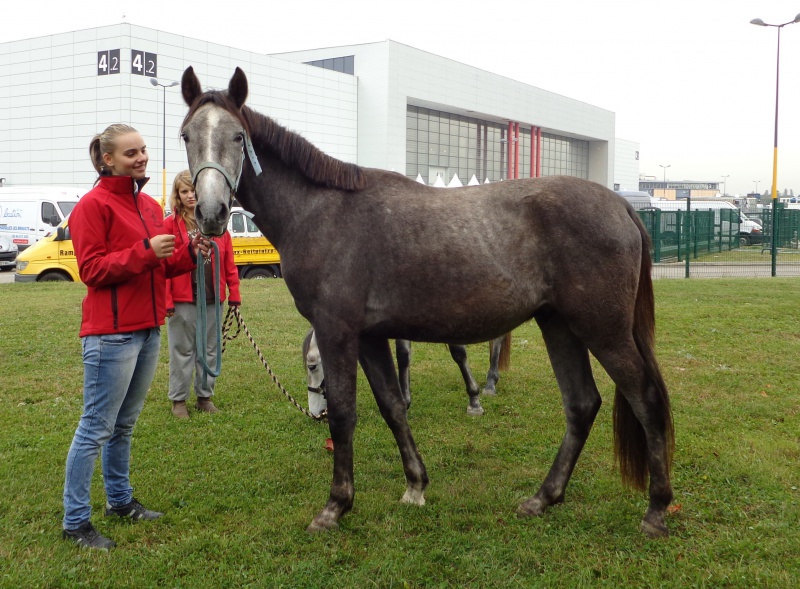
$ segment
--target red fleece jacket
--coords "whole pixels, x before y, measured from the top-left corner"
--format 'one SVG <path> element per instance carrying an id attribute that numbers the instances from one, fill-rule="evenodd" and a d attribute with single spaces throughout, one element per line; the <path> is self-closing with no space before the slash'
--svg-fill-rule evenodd
<path id="1" fill-rule="evenodd" d="M 81 279 L 87 285 L 87 295 L 83 302 L 80 336 L 129 332 L 163 325 L 166 313 L 165 296 L 166 278 L 185 274 L 195 268 L 195 256 L 188 242 L 178 245 L 170 258 L 158 259 L 150 246 L 150 237 L 167 233 L 161 207 L 154 199 L 140 191 L 148 179 L 136 182 L 129 176 L 103 176 L 93 189 L 81 198 L 70 215 L 69 225 Z"/>

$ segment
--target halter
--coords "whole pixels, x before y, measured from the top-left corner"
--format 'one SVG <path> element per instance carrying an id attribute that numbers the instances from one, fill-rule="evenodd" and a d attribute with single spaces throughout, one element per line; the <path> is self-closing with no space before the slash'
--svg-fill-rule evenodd
<path id="1" fill-rule="evenodd" d="M 217 163 L 211 161 L 205 162 L 199 165 L 194 172 L 192 178 L 192 183 L 195 187 L 198 174 L 205 169 L 210 168 L 217 170 L 222 174 L 231 190 L 229 204 L 235 196 L 242 175 L 244 159 L 244 152 L 246 151 L 256 176 L 258 176 L 262 173 L 262 169 L 259 163 L 248 132 L 243 132 L 244 139 L 244 143 L 242 147 L 242 155 L 237 175 L 235 181 L 231 177 L 227 170 Z"/>

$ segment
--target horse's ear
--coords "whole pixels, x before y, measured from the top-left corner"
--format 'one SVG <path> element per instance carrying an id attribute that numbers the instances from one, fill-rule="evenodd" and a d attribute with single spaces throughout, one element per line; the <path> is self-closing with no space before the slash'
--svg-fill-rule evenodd
<path id="1" fill-rule="evenodd" d="M 248 84 L 246 76 L 242 68 L 236 67 L 235 71 L 229 83 L 228 92 L 229 96 L 234 102 L 237 108 L 241 108 L 245 103 L 248 93 Z"/>
<path id="2" fill-rule="evenodd" d="M 202 89 L 199 80 L 195 74 L 192 66 L 189 66 L 184 73 L 181 80 L 181 87 L 182 95 L 187 106 L 191 107 L 197 97 L 202 94 Z"/>

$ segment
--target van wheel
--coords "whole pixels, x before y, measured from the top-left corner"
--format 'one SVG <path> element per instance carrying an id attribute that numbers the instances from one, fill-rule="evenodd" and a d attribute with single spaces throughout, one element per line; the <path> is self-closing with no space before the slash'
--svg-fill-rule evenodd
<path id="1" fill-rule="evenodd" d="M 271 267 L 259 267 L 250 270 L 245 276 L 245 278 L 250 279 L 262 279 L 277 278 L 278 276 Z"/>
<path id="2" fill-rule="evenodd" d="M 51 281 L 71 281 L 71 279 L 63 273 L 55 271 L 45 272 L 39 279 L 38 282 Z"/>
<path id="3" fill-rule="evenodd" d="M 750 240 L 749 236 L 745 235 L 740 235 L 740 245 L 743 246 L 749 246 L 750 244 Z"/>

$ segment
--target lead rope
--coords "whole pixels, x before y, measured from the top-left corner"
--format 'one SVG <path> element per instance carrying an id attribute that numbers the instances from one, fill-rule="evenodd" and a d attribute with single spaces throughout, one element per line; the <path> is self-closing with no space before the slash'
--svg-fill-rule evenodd
<path id="1" fill-rule="evenodd" d="M 196 345 L 197 357 L 200 358 L 203 370 L 202 379 L 202 387 L 207 388 L 208 376 L 218 377 L 221 370 L 221 353 L 217 352 L 216 369 L 209 368 L 206 357 L 208 341 L 207 334 L 207 307 L 205 293 L 205 259 L 197 265 L 196 273 L 197 291 L 196 306 L 197 310 L 196 329 Z M 220 274 L 219 246 L 213 240 L 209 240 L 213 250 L 213 257 L 214 306 L 217 327 L 216 332 L 217 343 L 216 350 L 221 350 L 221 335 Z"/>
<path id="2" fill-rule="evenodd" d="M 236 338 L 243 329 L 261 362 L 267 371 L 273 382 L 286 398 L 291 403 L 302 413 L 308 417 L 317 421 L 327 422 L 327 409 L 316 416 L 307 410 L 297 401 L 290 394 L 279 381 L 271 369 L 258 346 L 252 336 L 243 319 L 238 306 L 229 306 L 227 312 L 224 322 L 222 333 L 222 338 L 223 342 L 220 356 L 224 353 L 227 342 Z M 229 331 L 235 318 L 236 324 L 236 331 L 233 335 L 229 335 Z"/>

